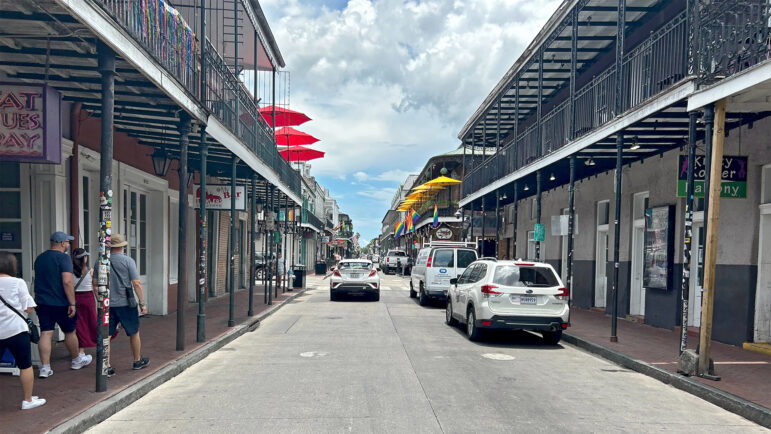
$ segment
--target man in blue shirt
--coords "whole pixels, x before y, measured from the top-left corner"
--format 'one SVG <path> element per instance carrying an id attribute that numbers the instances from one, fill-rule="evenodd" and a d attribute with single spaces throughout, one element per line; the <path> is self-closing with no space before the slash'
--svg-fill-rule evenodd
<path id="1" fill-rule="evenodd" d="M 46 378 L 54 374 L 50 366 L 50 359 L 54 327 L 57 323 L 65 336 L 65 343 L 72 357 L 71 368 L 76 370 L 88 365 L 92 360 L 92 355 L 78 354 L 79 343 L 75 332 L 77 316 L 73 276 L 73 266 L 70 257 L 65 252 L 70 248 L 70 241 L 75 238 L 59 231 L 52 234 L 50 239 L 51 243 L 49 250 L 42 253 L 37 257 L 34 264 L 35 277 L 34 281 L 36 309 L 40 324 L 41 336 L 38 346 L 42 364 L 39 374 L 39 378 Z"/>

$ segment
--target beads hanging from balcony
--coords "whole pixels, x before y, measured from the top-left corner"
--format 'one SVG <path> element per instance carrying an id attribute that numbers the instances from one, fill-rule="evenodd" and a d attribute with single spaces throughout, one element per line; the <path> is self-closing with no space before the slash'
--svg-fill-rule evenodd
<path id="1" fill-rule="evenodd" d="M 169 3 L 163 0 L 131 0 L 132 5 L 131 9 L 134 15 L 134 24 L 145 40 L 144 42 L 152 47 L 155 52 L 163 57 L 166 64 L 170 63 L 178 69 L 178 73 L 184 75 L 192 73 L 197 69 L 197 42 L 195 34 L 179 12 Z"/>

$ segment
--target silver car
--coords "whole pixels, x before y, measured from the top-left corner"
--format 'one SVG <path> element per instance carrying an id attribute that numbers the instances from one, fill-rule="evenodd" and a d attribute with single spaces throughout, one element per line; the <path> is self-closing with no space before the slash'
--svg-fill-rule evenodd
<path id="1" fill-rule="evenodd" d="M 341 294 L 345 294 L 357 296 L 369 296 L 378 302 L 380 298 L 380 277 L 376 269 L 371 261 L 364 259 L 350 259 L 340 261 L 337 268 L 333 269 L 333 273 L 330 279 L 330 301 L 336 301 Z"/>

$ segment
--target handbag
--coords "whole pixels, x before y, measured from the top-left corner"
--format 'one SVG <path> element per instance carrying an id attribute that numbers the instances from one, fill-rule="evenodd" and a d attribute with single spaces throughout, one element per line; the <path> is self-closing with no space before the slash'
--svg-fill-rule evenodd
<path id="1" fill-rule="evenodd" d="M 126 292 L 126 296 L 129 307 L 134 308 L 136 308 L 138 305 L 137 301 L 135 297 L 133 287 L 129 286 L 124 288 L 125 292 Z M 114 273 L 116 272 L 111 262 L 110 267 L 111 265 L 111 272 Z"/>
<path id="2" fill-rule="evenodd" d="M 35 344 L 39 343 L 40 339 L 40 333 L 38 327 L 34 323 L 31 318 L 26 317 L 9 304 L 1 295 L 0 300 L 9 308 L 23 319 L 27 323 L 28 327 L 28 331 L 30 335 L 30 341 Z"/>

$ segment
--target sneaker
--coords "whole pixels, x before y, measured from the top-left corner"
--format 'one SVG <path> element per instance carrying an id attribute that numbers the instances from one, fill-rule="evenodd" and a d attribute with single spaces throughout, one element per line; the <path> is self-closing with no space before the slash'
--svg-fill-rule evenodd
<path id="1" fill-rule="evenodd" d="M 39 378 L 47 378 L 53 375 L 53 370 L 49 367 L 41 367 L 39 371 Z"/>
<path id="2" fill-rule="evenodd" d="M 107 376 L 108 378 L 113 376 L 117 373 L 116 372 L 113 367 L 108 367 L 107 372 Z"/>
<path id="3" fill-rule="evenodd" d="M 38 397 L 36 396 L 32 396 L 30 401 L 27 401 L 23 400 L 21 405 L 21 409 L 23 410 L 27 410 L 35 408 L 44 405 L 46 402 L 46 400 Z"/>
<path id="4" fill-rule="evenodd" d="M 138 370 L 142 369 L 148 365 L 150 360 L 148 357 L 141 357 L 140 360 L 133 363 L 133 368 L 134 370 Z"/>
<path id="5" fill-rule="evenodd" d="M 76 370 L 81 369 L 81 368 L 90 364 L 92 360 L 92 355 L 80 354 L 77 358 L 72 360 L 71 365 L 71 369 Z"/>

